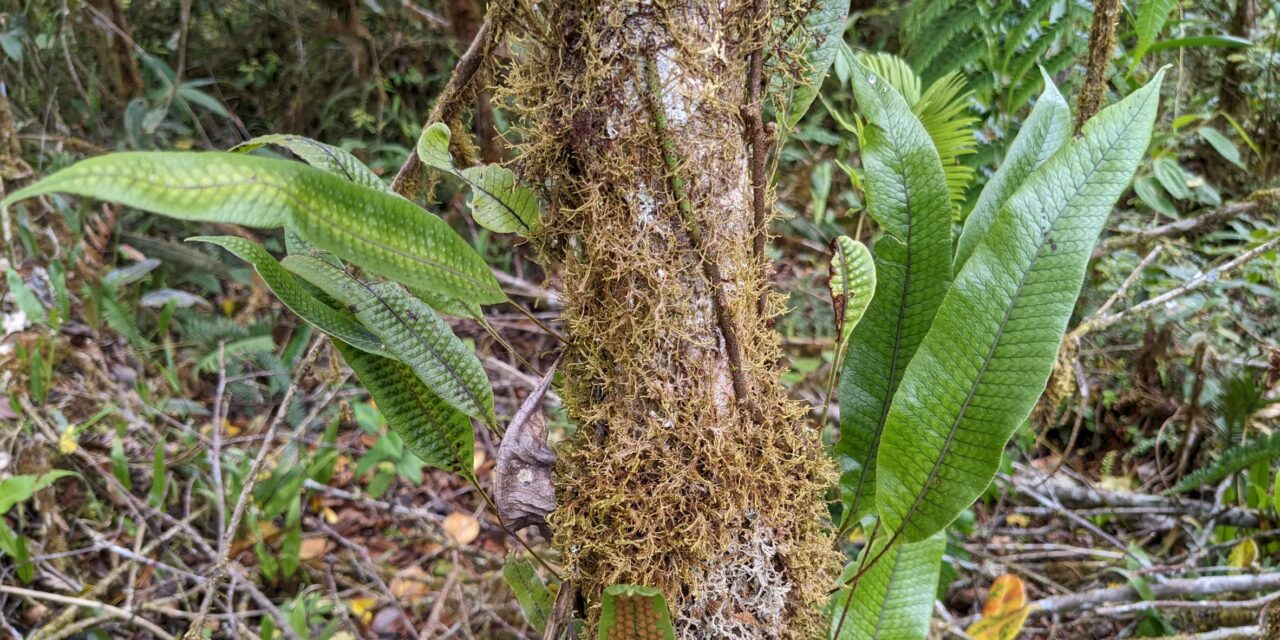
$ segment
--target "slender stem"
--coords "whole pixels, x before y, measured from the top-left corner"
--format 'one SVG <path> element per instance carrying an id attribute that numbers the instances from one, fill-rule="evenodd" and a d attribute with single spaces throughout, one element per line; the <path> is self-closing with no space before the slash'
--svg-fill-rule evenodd
<path id="1" fill-rule="evenodd" d="M 724 341 L 732 384 L 737 401 L 755 414 L 743 372 L 741 349 L 736 330 L 729 315 L 722 277 L 718 264 L 706 243 L 685 188 L 674 143 L 667 131 L 667 116 L 662 101 L 662 87 L 656 66 L 646 57 L 643 61 L 645 79 L 655 130 L 660 142 L 663 160 L 669 173 L 670 188 L 693 248 L 700 255 L 705 279 L 713 291 L 712 302 L 718 325 Z"/>

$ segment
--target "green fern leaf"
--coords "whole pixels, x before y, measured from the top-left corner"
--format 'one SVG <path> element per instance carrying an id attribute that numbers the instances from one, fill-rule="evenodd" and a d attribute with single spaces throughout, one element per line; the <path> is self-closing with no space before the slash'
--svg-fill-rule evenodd
<path id="1" fill-rule="evenodd" d="M 512 557 L 504 563 L 503 573 L 507 583 L 513 591 L 526 621 L 540 634 L 544 633 L 552 607 L 552 596 L 533 566 L 529 561 Z"/>
<path id="2" fill-rule="evenodd" d="M 370 394 L 390 426 L 404 441 L 406 446 L 425 463 L 444 470 L 454 472 L 473 479 L 473 457 L 474 437 L 470 420 L 438 397 L 428 389 L 409 366 L 399 361 L 370 354 L 335 340 L 335 346 Z"/>
<path id="3" fill-rule="evenodd" d="M 1268 436 L 1231 447 L 1207 467 L 1195 471 L 1185 476 L 1173 487 L 1163 492 L 1167 494 L 1183 493 L 1203 486 L 1215 484 L 1232 475 L 1245 470 L 1257 463 L 1270 461 L 1280 458 L 1280 431 Z"/>
<path id="4" fill-rule="evenodd" d="M 398 196 L 352 184 L 343 179 L 298 162 L 227 153 L 129 152 L 89 158 L 12 194 L 0 202 L 0 208 L 25 198 L 57 191 L 104 199 L 181 219 L 266 227 L 288 226 L 312 244 L 388 278 L 479 304 L 502 302 L 507 299 L 482 258 L 441 219 Z"/>
<path id="5" fill-rule="evenodd" d="M 988 180 L 972 210 L 965 218 L 964 226 L 957 244 L 954 268 L 957 273 L 988 232 L 999 211 L 1027 177 L 1065 144 L 1071 133 L 1071 120 L 1068 105 L 1051 80 L 1046 75 L 1044 92 L 1013 141 L 1005 158 L 993 176 Z"/>
<path id="6" fill-rule="evenodd" d="M 290 134 L 267 134 L 241 143 L 228 150 L 234 153 L 246 153 L 267 145 L 275 145 L 285 148 L 310 165 L 323 170 L 359 185 L 383 191 L 390 190 L 380 177 L 371 170 L 352 154 L 342 149 L 302 136 Z"/>
<path id="7" fill-rule="evenodd" d="M 858 64 L 851 75 L 859 108 L 867 121 L 861 148 L 868 210 L 885 233 L 874 243 L 876 290 L 861 322 L 854 328 L 844 358 L 840 385 L 841 437 L 834 451 L 843 474 L 841 483 L 850 518 L 857 519 L 872 507 L 875 486 L 876 456 L 889 403 L 915 350 L 922 340 L 951 280 L 951 209 L 944 170 L 928 134 L 900 94 L 882 78 Z"/>
<path id="8" fill-rule="evenodd" d="M 860 321 L 870 303 L 876 284 L 875 266 L 870 250 L 862 243 L 842 234 L 831 241 L 832 254 L 829 285 L 839 336 L 837 352 L 841 354 L 854 328 Z"/>
<path id="9" fill-rule="evenodd" d="M 196 236 L 187 241 L 210 243 L 224 248 L 252 265 L 278 299 L 299 317 L 323 331 L 369 353 L 387 355 L 377 337 L 371 333 L 350 317 L 342 314 L 308 294 L 289 272 L 282 268 L 275 258 L 259 245 L 246 239 L 234 236 Z"/>
<path id="10" fill-rule="evenodd" d="M 946 544 L 945 533 L 940 533 L 917 543 L 895 542 L 892 548 L 884 551 L 888 539 L 883 537 L 863 550 L 860 559 L 850 564 L 845 573 L 856 571 L 862 564 L 862 556 L 879 559 L 858 581 L 852 597 L 848 588 L 842 589 L 833 601 L 833 640 L 926 640 L 936 593 L 942 559 Z M 841 630 L 838 635 L 834 635 L 837 627 Z"/>
<path id="11" fill-rule="evenodd" d="M 895 393 L 878 453 L 876 502 L 883 525 L 909 541 L 920 541 L 943 529 L 990 485 L 1009 437 L 1028 414 L 1043 390 L 1083 281 L 1092 249 L 1113 205 L 1128 185 L 1147 148 L 1158 104 L 1162 70 L 1153 81 L 1089 121 L 1080 135 L 1037 169 L 1004 205 L 991 228 L 957 276 Z"/>
<path id="12" fill-rule="evenodd" d="M 540 214 L 539 204 L 536 197 L 529 188 L 519 183 L 513 171 L 500 165 L 493 164 L 461 169 L 455 168 L 449 149 L 451 134 L 448 126 L 442 123 L 435 123 L 423 131 L 417 146 L 417 154 L 425 164 L 452 174 L 467 183 L 471 189 L 471 195 L 467 203 L 476 222 L 484 228 L 501 233 L 517 233 L 527 236 L 538 229 Z"/>
<path id="13" fill-rule="evenodd" d="M 807 112 L 819 93 L 822 84 L 839 51 L 848 14 L 849 3 L 838 0 L 815 0 L 797 31 L 785 44 L 785 48 L 798 53 L 805 65 L 803 76 L 790 90 L 785 109 L 785 124 L 787 129 L 793 129 Z"/>
<path id="14" fill-rule="evenodd" d="M 340 268 L 313 255 L 301 254 L 285 257 L 282 266 L 315 286 L 348 308 L 364 326 L 381 339 L 385 349 L 410 367 L 434 394 L 457 410 L 490 424 L 495 424 L 492 390 L 481 365 L 474 352 L 463 343 L 429 305 L 414 297 L 398 284 L 389 282 L 366 284 L 348 274 Z"/>
<path id="15" fill-rule="evenodd" d="M 1135 63 L 1140 60 L 1155 42 L 1162 30 L 1172 11 L 1178 4 L 1177 0 L 1140 0 L 1137 13 L 1136 26 L 1138 41 L 1133 53 L 1133 59 Z"/>
<path id="16" fill-rule="evenodd" d="M 913 107 L 913 111 L 919 119 L 936 147 L 947 178 L 951 202 L 957 210 L 974 175 L 974 169 L 961 163 L 961 158 L 976 151 L 975 125 L 979 119 L 968 114 L 968 101 L 972 94 L 965 90 L 964 78 L 956 72 L 942 77 L 933 82 Z"/>
<path id="17" fill-rule="evenodd" d="M 675 636 L 668 609 L 661 591 L 656 588 L 622 584 L 606 587 L 601 598 L 601 615 L 598 640 L 674 640 Z"/>

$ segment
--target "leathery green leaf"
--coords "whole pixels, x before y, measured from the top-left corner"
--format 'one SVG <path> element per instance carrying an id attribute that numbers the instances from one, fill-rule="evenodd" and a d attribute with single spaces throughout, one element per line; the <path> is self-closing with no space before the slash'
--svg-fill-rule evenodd
<path id="1" fill-rule="evenodd" d="M 426 463 L 444 470 L 458 473 L 469 478 L 473 477 L 473 433 L 469 418 L 443 401 L 424 385 L 409 366 L 396 360 L 367 353 L 335 340 L 335 346 L 370 394 L 390 426 L 404 441 L 411 451 Z"/>
<path id="2" fill-rule="evenodd" d="M 905 370 L 945 294 L 951 278 L 951 202 L 943 167 L 928 133 L 897 90 L 867 68 L 856 64 L 851 77 L 860 110 L 867 121 L 861 143 L 868 211 L 885 232 L 874 244 L 876 282 L 874 295 L 860 323 L 853 329 L 844 358 L 840 384 L 841 436 L 835 451 L 842 473 L 842 485 L 847 517 L 857 519 L 872 509 L 875 485 L 876 455 L 889 404 Z"/>
<path id="3" fill-rule="evenodd" d="M 1128 185 L 1147 148 L 1158 103 L 1162 70 L 1151 82 L 1089 121 L 1078 136 L 1037 169 L 1003 206 L 989 232 L 966 263 L 947 294 L 929 332 L 911 362 L 891 406 L 879 451 L 876 499 L 883 525 L 909 541 L 923 540 L 944 528 L 985 490 L 996 471 L 1007 440 L 1032 409 L 1049 376 L 1070 315 L 1082 285 L 1091 251 L 1113 205 Z"/>
<path id="4" fill-rule="evenodd" d="M 222 247 L 253 266 L 263 280 L 282 303 L 301 318 L 328 334 L 340 339 L 357 348 L 373 354 L 387 355 L 378 338 L 349 316 L 335 310 L 312 296 L 261 246 L 244 238 L 233 236 L 196 236 L 187 241 L 211 243 Z"/>
<path id="5" fill-rule="evenodd" d="M 964 226 L 956 247 L 954 270 L 958 272 L 981 240 L 985 237 L 999 210 L 1026 178 L 1065 144 L 1071 134 L 1072 121 L 1067 103 L 1048 75 L 1041 68 L 1045 89 L 1011 144 L 1003 161 L 984 187 L 973 208 L 965 218 Z"/>
<path id="6" fill-rule="evenodd" d="M 601 600 L 601 615 L 598 639 L 603 640 L 647 640 L 657 638 L 671 640 L 675 638 L 669 611 L 662 593 L 657 588 L 622 584 L 609 586 L 604 590 Z"/>
<path id="7" fill-rule="evenodd" d="M 812 6 L 802 25 L 786 44 L 787 49 L 799 50 L 806 66 L 802 79 L 791 91 L 786 105 L 785 122 L 787 128 L 794 128 L 805 114 L 819 93 L 822 84 L 839 51 L 848 13 L 849 3 L 838 0 L 818 0 Z"/>
<path id="8" fill-rule="evenodd" d="M 456 176 L 470 186 L 471 195 L 467 203 L 476 222 L 486 229 L 502 233 L 517 233 L 526 236 L 538 228 L 540 213 L 539 203 L 533 192 L 519 182 L 514 172 L 500 165 L 492 164 L 460 169 L 455 166 L 449 150 L 451 135 L 449 128 L 442 123 L 435 123 L 423 131 L 417 146 L 418 157 L 426 164 Z"/>
<path id="9" fill-rule="evenodd" d="M 289 227 L 314 245 L 393 280 L 478 304 L 498 303 L 507 299 L 482 258 L 439 217 L 396 195 L 364 187 L 299 162 L 221 152 L 125 152 L 87 159 L 14 193 L 0 202 L 0 208 L 21 199 L 57 191 L 103 199 L 185 220 L 228 223 L 254 227 Z"/>
<path id="10" fill-rule="evenodd" d="M 531 562 L 522 559 L 508 558 L 503 567 L 504 577 L 516 596 L 517 601 L 526 620 L 540 634 L 544 633 L 551 612 L 553 599 L 548 589 L 539 576 Z"/>
<path id="11" fill-rule="evenodd" d="M 452 331 L 428 304 L 414 297 L 399 284 L 388 282 L 369 284 L 362 282 L 336 266 L 312 255 L 300 254 L 286 257 L 282 265 L 347 307 L 365 327 L 381 339 L 385 349 L 412 369 L 427 387 L 442 400 L 463 413 L 491 424 L 495 423 L 492 389 L 477 357 Z"/>
<path id="12" fill-rule="evenodd" d="M 389 191 L 387 185 L 371 170 L 352 154 L 340 148 L 302 136 L 291 134 L 269 134 L 253 138 L 239 144 L 228 151 L 239 153 L 245 153 L 271 144 L 285 148 L 310 165 L 360 185 L 382 191 Z"/>
<path id="13" fill-rule="evenodd" d="M 890 538 L 882 537 L 862 552 L 869 559 L 879 558 L 858 581 L 850 602 L 850 588 L 844 588 L 836 596 L 833 603 L 832 638 L 836 640 L 923 640 L 927 638 L 945 544 L 945 533 L 939 533 L 917 543 L 894 542 L 892 548 L 884 549 Z M 847 567 L 846 574 L 856 572 L 861 565 L 862 556 Z"/>

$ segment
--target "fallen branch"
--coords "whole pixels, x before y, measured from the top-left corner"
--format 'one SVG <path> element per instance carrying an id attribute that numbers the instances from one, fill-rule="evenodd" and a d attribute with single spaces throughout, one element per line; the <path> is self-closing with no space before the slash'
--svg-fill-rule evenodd
<path id="1" fill-rule="evenodd" d="M 1231 202 L 1220 208 L 1193 218 L 1180 220 L 1109 239 L 1098 246 L 1093 253 L 1094 258 L 1104 256 L 1122 248 L 1144 245 L 1161 238 L 1184 235 L 1257 209 L 1260 203 L 1252 200 L 1237 202 Z"/>
<path id="2" fill-rule="evenodd" d="M 159 638 L 166 640 L 174 640 L 173 636 L 155 624 L 133 612 L 101 602 L 57 594 L 4 585 L 0 585 L 0 593 L 59 603 L 99 611 L 103 614 L 118 619 L 132 623 L 145 629 Z"/>
<path id="3" fill-rule="evenodd" d="M 1261 523 L 1257 512 L 1236 507 L 1221 508 L 1209 502 L 1194 500 L 1181 500 L 1155 495 L 1111 491 L 1083 486 L 1066 477 L 1058 476 L 1047 479 L 1041 486 L 1041 479 L 1020 472 L 1011 477 L 1012 484 L 1018 492 L 1043 492 L 1058 500 L 1063 506 L 1074 509 L 1105 508 L 1119 509 L 1128 508 L 1150 509 L 1149 514 L 1177 516 L 1190 516 L 1202 521 L 1213 518 L 1222 524 L 1239 527 L 1256 528 Z"/>
<path id="4" fill-rule="evenodd" d="M 1083 322 L 1067 336 L 1078 338 L 1091 331 L 1105 329 L 1130 317 L 1143 314 L 1189 292 L 1197 290 L 1264 253 L 1272 250 L 1280 246 L 1280 236 L 1269 240 L 1227 262 L 1197 276 L 1183 285 L 1174 288 L 1134 306 L 1117 313 L 1102 315 Z"/>
<path id="5" fill-rule="evenodd" d="M 1280 572 L 1253 575 L 1213 576 L 1169 580 L 1164 582 L 1153 582 L 1149 584 L 1151 596 L 1158 599 L 1192 596 L 1206 596 L 1234 592 L 1271 591 L 1280 590 Z M 1078 611 L 1092 611 L 1110 603 L 1136 602 L 1142 599 L 1135 587 L 1125 586 L 1095 590 L 1076 594 L 1045 598 L 1032 603 L 1032 615 L 1057 614 Z"/>

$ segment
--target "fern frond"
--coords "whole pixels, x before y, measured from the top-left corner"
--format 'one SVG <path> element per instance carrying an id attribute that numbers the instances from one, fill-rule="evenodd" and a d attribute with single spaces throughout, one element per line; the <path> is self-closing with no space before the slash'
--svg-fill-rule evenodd
<path id="1" fill-rule="evenodd" d="M 975 4 L 966 8 L 958 7 L 941 18 L 931 23 L 914 38 L 908 50 L 907 58 L 912 68 L 921 71 L 922 75 L 929 76 L 929 70 L 933 63 L 952 41 L 978 24 L 982 18 L 981 10 Z"/>
<path id="2" fill-rule="evenodd" d="M 1195 488 L 1216 483 L 1229 476 L 1244 470 L 1260 462 L 1273 460 L 1280 457 L 1280 431 L 1265 437 L 1231 447 L 1209 466 L 1184 476 L 1179 483 L 1164 493 L 1182 493 Z"/>
<path id="3" fill-rule="evenodd" d="M 1008 30 L 1004 39 L 1005 47 L 1001 63 L 1001 69 L 1008 69 L 1010 63 L 1029 34 L 1036 30 L 1043 36 L 1043 26 L 1042 19 L 1059 0 L 1033 0 L 1026 10 L 1017 16 L 1017 22 Z"/>
<path id="4" fill-rule="evenodd" d="M 1270 404 L 1265 394 L 1266 390 L 1251 374 L 1241 374 L 1227 380 L 1222 389 L 1222 394 L 1214 404 L 1218 419 L 1215 423 L 1220 441 L 1226 446 L 1233 446 L 1244 443 L 1248 436 L 1248 428 L 1253 416 Z"/>
<path id="5" fill-rule="evenodd" d="M 968 103 L 972 93 L 966 90 L 965 79 L 958 73 L 952 73 L 931 84 L 913 108 L 937 149 L 945 171 L 952 204 L 958 208 L 975 173 L 973 168 L 961 163 L 961 157 L 972 154 L 976 151 L 975 126 L 979 120 L 968 112 Z"/>
<path id="6" fill-rule="evenodd" d="M 904 7 L 904 16 L 901 32 L 904 41 L 912 41 L 921 36 L 921 32 L 929 25 L 936 22 L 946 14 L 957 4 L 959 0 L 915 0 Z"/>

